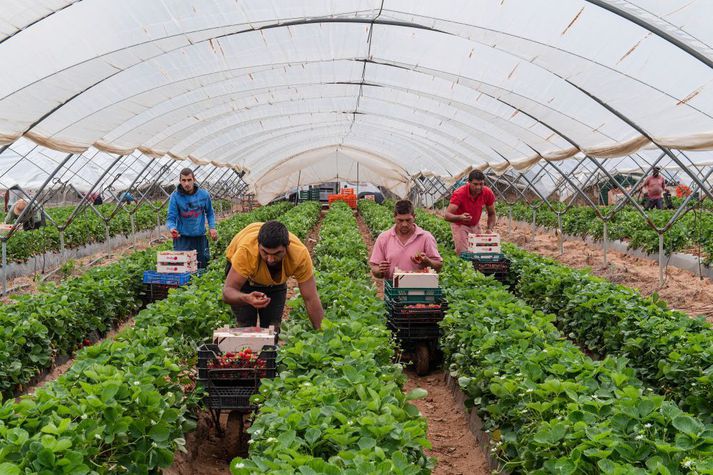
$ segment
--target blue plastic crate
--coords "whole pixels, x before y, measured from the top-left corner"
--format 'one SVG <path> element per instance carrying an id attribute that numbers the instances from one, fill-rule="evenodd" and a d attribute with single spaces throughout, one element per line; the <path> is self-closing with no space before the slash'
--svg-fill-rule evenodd
<path id="1" fill-rule="evenodd" d="M 154 271 L 144 271 L 143 278 L 143 283 L 150 284 L 180 285 L 184 285 L 190 282 L 192 273 L 161 273 Z"/>

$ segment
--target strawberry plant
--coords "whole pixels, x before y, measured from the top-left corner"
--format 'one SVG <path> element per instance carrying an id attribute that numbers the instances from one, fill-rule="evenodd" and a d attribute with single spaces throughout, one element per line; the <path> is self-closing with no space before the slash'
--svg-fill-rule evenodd
<path id="1" fill-rule="evenodd" d="M 16 402 L 12 399 L 5 402 L 0 410 L 0 469 L 5 473 L 149 473 L 171 464 L 174 450 L 184 448 L 183 434 L 195 426 L 189 412 L 198 402 L 200 394 L 183 392 L 192 386 L 184 364 L 191 365 L 197 343 L 209 336 L 214 328 L 232 320 L 229 308 L 220 299 L 223 277 L 222 256 L 218 253 L 208 272 L 187 286 L 171 291 L 168 298 L 149 306 L 136 317 L 136 326 L 122 331 L 113 340 L 79 350 L 74 364 L 66 374 Z M 236 231 L 249 222 L 274 218 L 287 209 L 283 206 L 261 208 L 253 214 L 239 215 L 217 225 L 222 242 L 229 241 Z"/>
<path id="2" fill-rule="evenodd" d="M 493 444 L 493 452 L 510 473 L 708 473 L 713 452 L 713 427 L 678 408 L 676 404 L 653 392 L 639 381 L 624 359 L 609 357 L 601 361 L 593 361 L 562 336 L 552 324 L 554 316 L 535 311 L 508 293 L 500 283 L 475 273 L 469 265 L 450 255 L 444 268 L 442 281 L 447 291 L 450 309 L 443 323 L 445 336 L 442 341 L 451 372 L 467 396 L 467 403 L 477 406 Z"/>
<path id="3" fill-rule="evenodd" d="M 708 421 L 713 421 L 713 330 L 703 318 L 694 319 L 681 312 L 668 310 L 661 300 L 643 297 L 635 291 L 593 276 L 586 272 L 568 268 L 554 261 L 508 246 L 507 250 L 518 282 L 515 292 L 531 305 L 556 315 L 558 327 L 581 345 L 594 353 L 617 355 L 627 358 L 642 380 L 676 401 L 686 410 L 699 414 Z"/>

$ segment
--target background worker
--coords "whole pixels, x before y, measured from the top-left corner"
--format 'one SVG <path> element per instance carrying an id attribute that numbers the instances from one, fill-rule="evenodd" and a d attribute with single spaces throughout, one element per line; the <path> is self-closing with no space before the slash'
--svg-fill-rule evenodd
<path id="1" fill-rule="evenodd" d="M 279 331 L 285 304 L 288 278 L 293 275 L 297 281 L 310 321 L 315 329 L 320 329 L 324 313 L 317 290 L 312 261 L 308 250 L 300 240 L 278 221 L 269 221 L 265 223 L 252 223 L 236 234 L 226 250 L 226 278 L 223 290 L 223 301 L 231 305 L 239 327 L 249 327 L 256 326 L 259 318 L 259 327 L 266 328 L 272 325 Z"/>
<path id="2" fill-rule="evenodd" d="M 173 247 L 175 251 L 184 251 L 197 250 L 198 267 L 202 269 L 206 268 L 210 255 L 205 223 L 208 221 L 209 231 L 211 239 L 217 240 L 215 217 L 210 194 L 205 190 L 198 187 L 192 169 L 185 168 L 180 171 L 180 182 L 175 191 L 171 194 L 168 206 L 166 225 L 170 232 L 173 239 Z"/>
<path id="3" fill-rule="evenodd" d="M 654 167 L 652 175 L 646 178 L 643 184 L 646 195 L 646 201 L 644 207 L 646 209 L 663 209 L 663 196 L 665 189 L 665 179 L 660 174 L 660 167 Z"/>
<path id="4" fill-rule="evenodd" d="M 442 266 L 442 259 L 437 249 L 437 244 L 433 235 L 415 224 L 415 216 L 413 204 L 407 200 L 397 201 L 394 208 L 394 226 L 383 232 L 377 237 L 369 262 L 373 276 L 380 278 L 391 279 L 396 267 L 402 270 L 414 271 L 430 267 L 439 272 Z"/>
<path id="5" fill-rule="evenodd" d="M 483 207 L 487 209 L 487 224 L 486 233 L 492 233 L 496 223 L 495 196 L 492 190 L 484 185 L 485 177 L 481 171 L 473 170 L 469 174 L 467 183 L 455 190 L 451 197 L 449 205 L 445 213 L 445 220 L 450 222 L 455 251 L 457 255 L 467 250 L 468 246 L 468 234 L 472 233 L 477 234 L 482 232 L 479 225 Z"/>
<path id="6" fill-rule="evenodd" d="M 23 217 L 21 221 L 17 221 L 27 207 L 27 203 L 25 199 L 19 198 L 12 206 L 6 215 L 4 221 L 5 224 L 14 224 L 16 229 L 22 224 L 24 230 L 28 231 L 36 228 L 35 217 L 33 210 L 28 210 Z"/>

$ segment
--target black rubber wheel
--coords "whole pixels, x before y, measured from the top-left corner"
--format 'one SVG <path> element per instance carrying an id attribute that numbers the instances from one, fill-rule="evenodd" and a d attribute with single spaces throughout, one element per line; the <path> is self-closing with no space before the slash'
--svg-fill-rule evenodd
<path id="1" fill-rule="evenodd" d="M 244 445 L 244 425 L 243 414 L 238 411 L 231 411 L 228 416 L 224 439 L 224 445 L 227 455 L 228 460 L 231 460 L 237 456 L 245 456 L 246 451 Z"/>
<path id="2" fill-rule="evenodd" d="M 430 361 L 430 352 L 427 344 L 420 344 L 416 346 L 414 358 L 415 368 L 417 375 L 422 376 L 426 375 L 429 371 Z"/>

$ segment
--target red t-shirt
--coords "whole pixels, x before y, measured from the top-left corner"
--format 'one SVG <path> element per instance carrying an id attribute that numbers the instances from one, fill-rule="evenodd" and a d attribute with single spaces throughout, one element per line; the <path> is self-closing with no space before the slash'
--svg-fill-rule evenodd
<path id="1" fill-rule="evenodd" d="M 495 201 L 495 195 L 489 187 L 483 186 L 481 193 L 475 199 L 471 196 L 468 182 L 454 191 L 449 203 L 457 205 L 458 209 L 455 214 L 459 215 L 468 212 L 472 218 L 470 223 L 459 222 L 454 224 L 474 226 L 479 223 L 483 207 L 493 205 Z"/>

